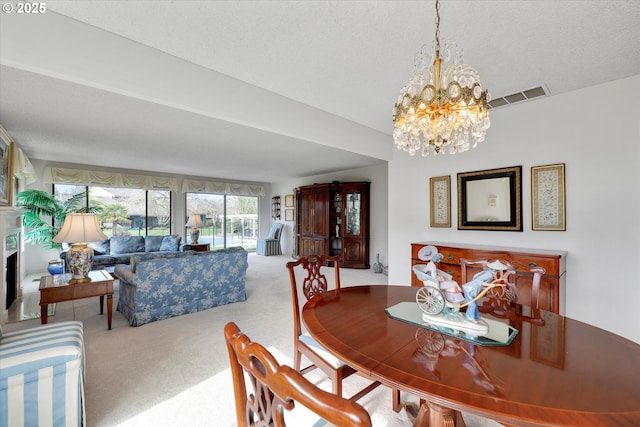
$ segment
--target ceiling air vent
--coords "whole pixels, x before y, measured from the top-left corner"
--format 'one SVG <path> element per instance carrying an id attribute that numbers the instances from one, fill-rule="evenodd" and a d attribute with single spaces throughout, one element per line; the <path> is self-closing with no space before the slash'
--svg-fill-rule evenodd
<path id="1" fill-rule="evenodd" d="M 489 103 L 490 108 L 493 109 L 533 99 L 538 97 L 545 96 L 549 93 L 547 89 L 542 86 L 539 86 L 534 88 L 527 90 L 515 93 L 491 100 Z"/>

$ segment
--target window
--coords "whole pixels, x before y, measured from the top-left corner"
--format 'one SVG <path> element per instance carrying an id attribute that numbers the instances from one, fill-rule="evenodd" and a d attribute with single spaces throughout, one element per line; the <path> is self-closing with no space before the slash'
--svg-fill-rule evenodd
<path id="1" fill-rule="evenodd" d="M 89 186 L 54 184 L 54 195 L 58 200 L 65 201 L 77 194 L 88 191 L 87 206 L 101 206 L 104 212 L 99 217 L 102 230 L 107 236 L 130 235 L 144 236 L 149 235 L 167 235 L 171 233 L 170 227 L 171 221 L 171 196 L 169 190 L 150 190 Z"/>
<path id="2" fill-rule="evenodd" d="M 204 226 L 200 228 L 199 243 L 210 243 L 212 249 L 238 246 L 242 246 L 247 250 L 255 250 L 259 230 L 258 197 L 254 196 L 246 196 L 200 193 L 186 193 L 186 215 L 184 223 L 185 225 L 190 215 L 199 215 L 203 220 Z M 190 234 L 187 229 L 187 244 L 191 241 Z"/>

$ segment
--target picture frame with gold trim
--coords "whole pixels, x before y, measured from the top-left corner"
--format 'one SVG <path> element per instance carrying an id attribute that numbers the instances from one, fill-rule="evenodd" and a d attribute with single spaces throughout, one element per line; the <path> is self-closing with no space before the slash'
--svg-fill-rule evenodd
<path id="1" fill-rule="evenodd" d="M 532 230 L 541 231 L 566 231 L 566 212 L 565 163 L 547 165 L 531 167 L 531 174 Z"/>
<path id="2" fill-rule="evenodd" d="M 430 178 L 430 227 L 451 228 L 451 201 L 450 192 L 451 190 L 450 175 Z"/>
<path id="3" fill-rule="evenodd" d="M 292 194 L 288 194 L 290 195 L 285 195 L 285 207 L 294 207 L 294 195 Z"/>
<path id="4" fill-rule="evenodd" d="M 0 205 L 5 206 L 13 206 L 13 173 L 14 175 L 13 166 L 13 157 L 14 143 L 6 133 L 2 131 L 0 135 Z"/>
<path id="5" fill-rule="evenodd" d="M 295 209 L 285 209 L 285 221 L 294 221 L 295 215 Z"/>

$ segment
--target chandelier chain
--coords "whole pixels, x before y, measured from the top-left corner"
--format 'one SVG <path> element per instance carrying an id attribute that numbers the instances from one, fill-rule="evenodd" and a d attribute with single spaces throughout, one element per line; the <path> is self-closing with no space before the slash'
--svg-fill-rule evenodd
<path id="1" fill-rule="evenodd" d="M 440 5 L 439 0 L 436 0 L 436 5 L 435 7 L 436 11 L 435 22 L 436 26 L 435 39 L 435 45 L 436 57 L 440 57 Z"/>

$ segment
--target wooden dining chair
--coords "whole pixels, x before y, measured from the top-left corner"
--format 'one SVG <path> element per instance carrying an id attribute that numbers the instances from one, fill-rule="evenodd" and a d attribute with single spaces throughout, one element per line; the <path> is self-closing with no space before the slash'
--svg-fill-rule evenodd
<path id="1" fill-rule="evenodd" d="M 233 377 L 237 423 L 238 427 L 285 426 L 285 411 L 291 411 L 297 402 L 309 409 L 325 421 L 337 426 L 371 427 L 372 423 L 369 415 L 365 409 L 357 403 L 320 389 L 291 367 L 279 364 L 270 352 L 258 343 L 253 342 L 232 322 L 228 322 L 224 329 L 224 333 L 230 360 L 231 372 Z M 246 377 L 250 380 L 253 393 L 247 394 Z"/>
<path id="2" fill-rule="evenodd" d="M 486 294 L 492 305 L 498 305 L 506 309 L 509 304 L 516 301 L 517 295 L 517 289 L 515 283 L 511 281 L 514 277 L 516 271 L 514 265 L 505 261 L 499 260 L 508 267 L 504 272 L 500 272 L 498 278 L 503 280 L 507 286 L 503 287 L 497 287 L 491 290 Z M 485 270 L 489 269 L 488 265 L 489 261 L 484 259 L 478 260 L 469 260 L 460 258 L 461 272 L 461 286 L 471 280 L 476 273 L 471 274 L 470 270 Z"/>
<path id="3" fill-rule="evenodd" d="M 342 380 L 358 371 L 347 365 L 328 351 L 309 334 L 303 331 L 301 319 L 301 305 L 299 294 L 299 286 L 296 277 L 296 271 L 302 276 L 306 275 L 302 281 L 301 287 L 302 294 L 306 300 L 329 290 L 329 283 L 324 273 L 324 268 L 333 263 L 334 275 L 334 286 L 335 290 L 340 290 L 339 256 L 309 255 L 287 263 L 286 266 L 289 271 L 293 310 L 294 340 L 294 368 L 303 375 L 317 367 L 330 378 L 332 385 L 332 393 L 342 397 Z M 349 400 L 358 400 L 381 384 L 377 381 L 372 383 L 352 396 Z M 312 364 L 301 369 L 302 358 L 303 354 Z"/>
<path id="4" fill-rule="evenodd" d="M 530 293 L 530 300 L 529 304 L 533 311 L 531 316 L 525 316 L 517 315 L 518 320 L 527 320 L 537 322 L 543 322 L 539 315 L 539 291 L 541 279 L 547 270 L 541 267 L 525 268 L 514 263 L 502 261 L 507 267 L 500 277 L 508 285 L 505 287 L 496 287 L 490 290 L 486 295 L 488 300 L 484 307 L 479 307 L 479 311 L 487 311 L 488 307 L 492 313 L 496 315 L 505 314 L 514 314 L 509 312 L 509 307 L 511 303 L 519 302 L 518 298 L 517 273 L 518 270 L 528 269 L 532 275 Z M 471 275 L 466 269 L 480 266 L 483 270 L 488 268 L 488 260 L 480 260 L 472 261 L 460 258 L 462 285 L 471 279 Z"/>

